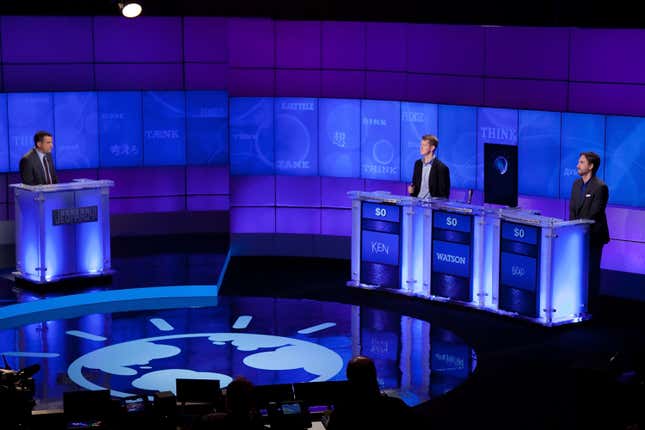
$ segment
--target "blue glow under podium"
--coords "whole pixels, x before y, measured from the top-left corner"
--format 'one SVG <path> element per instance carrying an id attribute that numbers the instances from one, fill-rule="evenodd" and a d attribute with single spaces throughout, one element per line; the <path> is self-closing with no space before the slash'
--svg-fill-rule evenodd
<path id="1" fill-rule="evenodd" d="M 437 301 L 447 301 L 548 326 L 578 322 L 590 317 L 587 308 L 589 225 L 594 221 L 586 220 L 566 221 L 523 210 L 473 205 L 441 199 L 420 199 L 381 192 L 356 192 L 348 193 L 352 199 L 352 241 L 350 286 L 365 288 L 380 288 Z"/>
<path id="2" fill-rule="evenodd" d="M 111 180 L 76 180 L 70 183 L 48 185 L 30 186 L 22 184 L 11 184 L 15 194 L 16 269 L 15 276 L 34 283 L 42 284 L 77 277 L 101 276 L 111 274 L 109 204 L 109 188 L 115 184 Z"/>

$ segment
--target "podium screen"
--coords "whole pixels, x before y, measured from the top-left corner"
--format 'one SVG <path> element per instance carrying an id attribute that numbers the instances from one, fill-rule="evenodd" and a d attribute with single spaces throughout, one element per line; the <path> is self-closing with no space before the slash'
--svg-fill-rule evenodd
<path id="1" fill-rule="evenodd" d="M 509 222 L 503 220 L 501 224 L 500 257 L 500 270 L 499 305 L 501 309 L 536 318 L 539 314 L 539 291 L 538 284 L 540 239 L 541 231 L 539 227 Z"/>
<path id="2" fill-rule="evenodd" d="M 401 220 L 401 207 L 395 205 L 369 202 L 363 202 L 362 206 L 361 239 L 361 282 L 366 284 L 391 288 L 400 288 L 400 242 Z"/>

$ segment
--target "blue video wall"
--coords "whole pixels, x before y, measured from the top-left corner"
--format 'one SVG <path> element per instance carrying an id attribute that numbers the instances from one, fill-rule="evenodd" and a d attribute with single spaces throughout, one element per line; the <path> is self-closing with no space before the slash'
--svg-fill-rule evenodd
<path id="1" fill-rule="evenodd" d="M 230 170 L 238 175 L 270 175 L 275 173 L 274 138 L 274 101 L 270 98 L 236 98 L 230 100 Z"/>
<path id="2" fill-rule="evenodd" d="M 639 192 L 638 180 L 645 171 L 645 118 L 617 116 L 474 107 L 376 100 L 299 98 L 229 98 L 225 91 L 113 91 L 108 92 L 58 92 L 0 94 L 0 172 L 17 172 L 20 158 L 33 146 L 33 134 L 40 129 L 54 134 L 54 158 L 59 169 L 185 165 L 229 165 L 232 175 L 271 175 L 322 176 L 375 179 L 407 182 L 411 180 L 414 162 L 419 156 L 420 139 L 425 134 L 436 134 L 439 140 L 438 156 L 450 167 L 452 188 L 483 189 L 483 147 L 486 142 L 518 145 L 520 194 L 568 199 L 571 185 L 577 177 L 576 164 L 580 152 L 592 150 L 598 153 L 602 160 L 598 175 L 610 185 L 610 204 L 645 207 L 645 193 Z"/>
<path id="3" fill-rule="evenodd" d="M 452 188 L 483 189 L 483 150 L 485 142 L 518 146 L 519 162 L 519 193 L 526 195 L 568 199 L 573 181 L 578 177 L 576 167 L 580 151 L 595 151 L 602 159 L 598 176 L 607 181 L 610 188 L 610 204 L 645 207 L 645 194 L 638 192 L 638 180 L 645 170 L 645 118 L 509 109 L 487 108 L 373 100 L 293 98 L 230 98 L 230 133 L 231 175 L 301 175 L 364 178 L 407 182 L 411 181 L 414 162 L 419 156 L 420 139 L 425 134 L 436 134 L 439 139 L 438 155 L 450 169 Z"/>
<path id="4" fill-rule="evenodd" d="M 577 163 L 580 151 L 593 151 L 600 155 L 601 159 L 606 161 L 604 156 L 605 122 L 605 117 L 601 115 L 596 115 L 569 113 L 562 113 L 561 141 L 560 168 L 560 192 L 559 194 L 561 198 L 568 198 L 571 192 L 571 188 L 574 181 L 579 177 L 576 168 Z M 601 162 L 600 168 L 597 175 L 604 179 L 605 163 Z"/>
<path id="5" fill-rule="evenodd" d="M 7 117 L 8 123 L 3 124 L 0 128 L 8 129 L 9 141 L 9 169 L 17 172 L 20 159 L 33 145 L 33 136 L 37 130 L 52 130 L 54 125 L 53 104 L 53 95 L 49 93 L 34 93 L 32 94 L 9 94 L 7 101 Z"/>
<path id="6" fill-rule="evenodd" d="M 276 146 L 275 157 L 276 173 L 282 175 L 307 176 L 318 176 L 318 100 L 314 98 L 276 98 L 275 103 L 275 140 L 281 143 Z"/>
<path id="7" fill-rule="evenodd" d="M 187 164 L 194 165 L 202 164 L 213 165 L 224 165 L 229 163 L 228 150 L 228 96 L 226 92 L 204 91 L 191 91 L 186 93 L 186 158 Z"/>
<path id="8" fill-rule="evenodd" d="M 5 126 L 0 126 L 0 172 L 5 172 L 9 171 L 9 139 L 8 128 L 5 123 Z M 0 94 L 0 118 L 7 118 L 7 100 L 8 98 L 6 94 Z"/>
<path id="9" fill-rule="evenodd" d="M 97 109 L 97 93 L 84 93 L 54 93 L 53 98 L 54 126 L 56 141 L 56 148 L 55 155 L 59 169 L 72 169 L 78 166 L 99 166 L 98 124 Z"/>
<path id="10" fill-rule="evenodd" d="M 606 146 L 605 153 L 606 157 L 605 178 L 610 186 L 610 202 L 620 204 L 640 206 L 645 206 L 645 194 L 642 190 L 643 176 L 645 172 L 645 118 L 609 116 L 606 119 Z"/>
<path id="11" fill-rule="evenodd" d="M 405 178 L 412 178 L 414 163 L 419 157 L 420 143 L 422 136 L 427 134 L 438 135 L 438 106 L 434 104 L 402 102 L 401 107 L 401 176 L 405 182 Z"/>
<path id="12" fill-rule="evenodd" d="M 319 172 L 320 176 L 343 177 L 360 177 L 360 150 L 361 146 L 360 133 L 360 115 L 361 109 L 359 100 L 343 99 L 319 99 Z"/>
<path id="13" fill-rule="evenodd" d="M 0 93 L 0 172 L 17 172 L 20 158 L 34 145 L 33 136 L 37 130 L 50 131 L 54 137 L 54 158 L 58 169 L 82 169 L 86 168 L 185 165 L 224 165 L 228 163 L 228 94 L 223 91 L 139 91 L 115 92 Z"/>
<path id="14" fill-rule="evenodd" d="M 113 92 L 99 94 L 98 100 L 99 134 L 101 136 L 100 153 L 101 166 L 114 167 L 141 166 L 143 161 L 143 130 L 141 100 L 141 94 L 137 92 Z"/>
<path id="15" fill-rule="evenodd" d="M 558 197 L 560 192 L 560 169 L 561 114 L 557 112 L 533 111 L 519 111 L 518 154 L 518 188 L 522 194 L 551 197 Z M 571 188 L 570 184 L 567 191 L 567 198 Z M 577 162 L 577 156 L 574 166 Z"/>
<path id="16" fill-rule="evenodd" d="M 185 126 L 186 121 L 184 93 L 177 91 L 171 92 L 147 92 L 143 94 L 143 128 L 144 134 L 143 145 L 144 165 L 148 166 L 171 165 L 184 165 L 186 161 L 185 155 L 186 151 Z"/>
<path id="17" fill-rule="evenodd" d="M 400 102 L 364 100 L 361 103 L 361 172 L 363 178 L 399 181 L 401 177 L 400 164 Z"/>

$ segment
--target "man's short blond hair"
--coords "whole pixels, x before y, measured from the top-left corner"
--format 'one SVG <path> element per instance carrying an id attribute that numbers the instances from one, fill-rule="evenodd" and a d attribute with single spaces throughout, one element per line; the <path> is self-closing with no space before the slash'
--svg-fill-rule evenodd
<path id="1" fill-rule="evenodd" d="M 439 143 L 438 139 L 435 135 L 431 135 L 429 134 L 427 135 L 423 135 L 422 138 L 423 141 L 427 141 L 433 146 L 436 148 L 438 147 L 438 143 Z"/>

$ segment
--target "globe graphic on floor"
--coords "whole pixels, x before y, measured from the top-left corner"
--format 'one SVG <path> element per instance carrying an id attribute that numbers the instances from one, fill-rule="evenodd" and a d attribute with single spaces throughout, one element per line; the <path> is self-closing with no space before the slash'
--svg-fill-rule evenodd
<path id="1" fill-rule="evenodd" d="M 168 342 L 209 342 L 205 355 L 214 357 L 224 352 L 224 348 L 229 347 L 241 353 L 244 357 L 238 369 L 247 367 L 250 372 L 304 370 L 311 378 L 305 382 L 317 382 L 329 380 L 338 374 L 343 368 L 343 361 L 339 354 L 329 348 L 304 340 L 263 334 L 245 333 L 189 333 L 138 339 L 107 346 L 90 352 L 73 361 L 68 368 L 68 375 L 73 382 L 88 390 L 98 390 L 112 388 L 98 382 L 109 381 L 116 377 L 125 377 L 132 388 L 132 392 L 124 389 L 111 389 L 111 396 L 126 397 L 136 394 L 142 390 L 157 391 L 175 391 L 175 379 L 202 379 L 219 380 L 222 388 L 232 381 L 233 376 L 213 369 L 208 371 L 180 368 L 166 368 L 161 362 L 165 359 L 182 355 L 182 348 Z M 88 374 L 95 377 L 88 379 Z"/>

